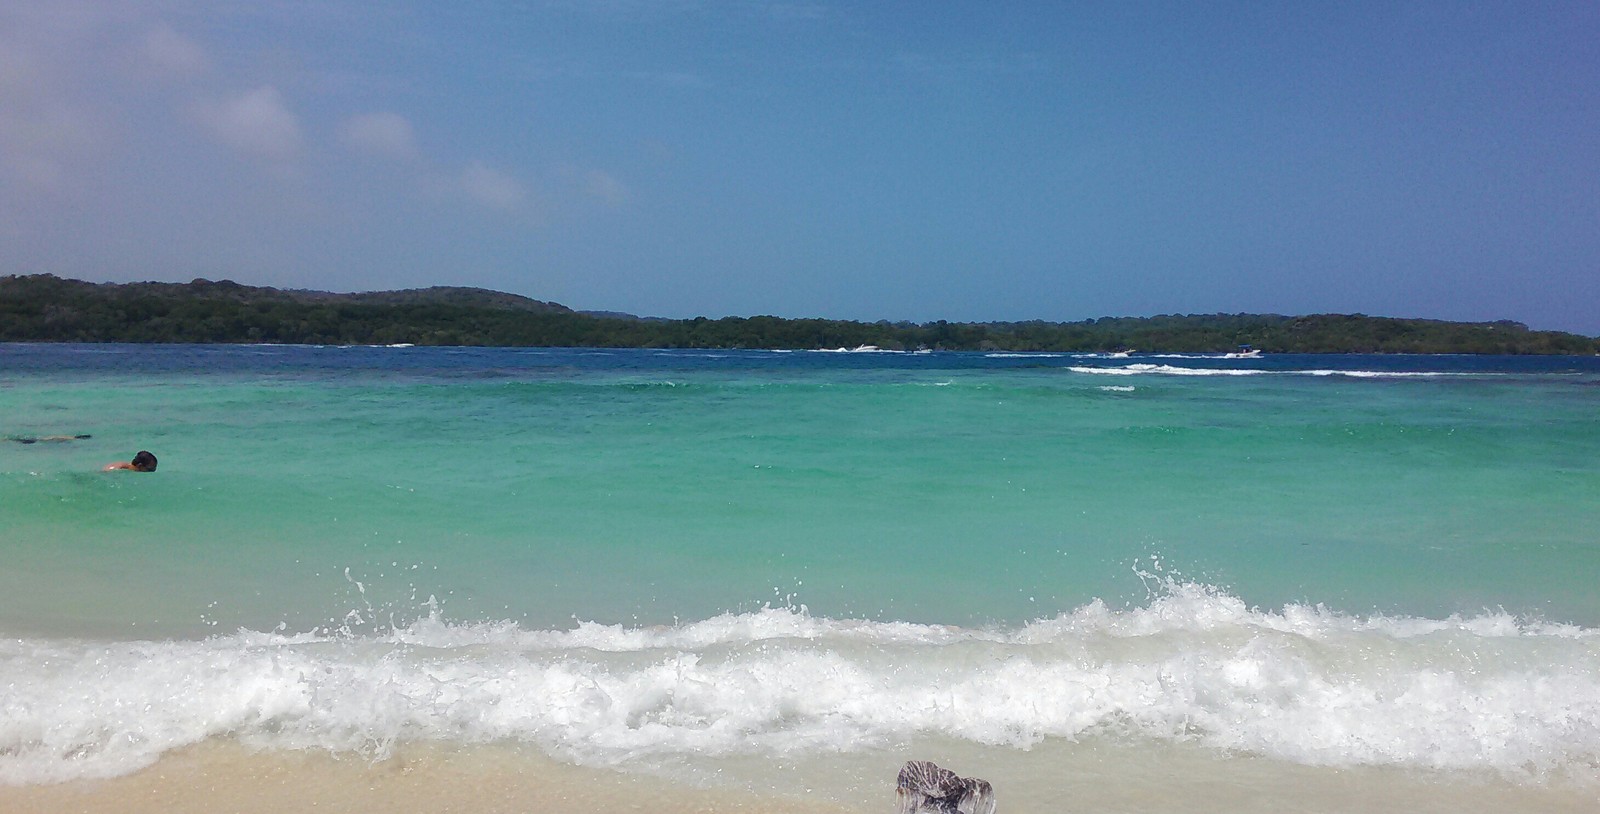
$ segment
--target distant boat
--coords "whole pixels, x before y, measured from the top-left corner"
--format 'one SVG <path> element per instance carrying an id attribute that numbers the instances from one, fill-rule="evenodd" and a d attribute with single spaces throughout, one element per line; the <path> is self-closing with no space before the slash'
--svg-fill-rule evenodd
<path id="1" fill-rule="evenodd" d="M 1108 354 L 1108 358 L 1128 358 L 1137 351 L 1133 349 L 1129 349 L 1127 350 L 1116 351 Z"/>
<path id="2" fill-rule="evenodd" d="M 1249 345 L 1240 345 L 1237 351 L 1224 354 L 1222 358 L 1231 359 L 1248 359 L 1257 358 L 1262 355 L 1262 351 Z"/>

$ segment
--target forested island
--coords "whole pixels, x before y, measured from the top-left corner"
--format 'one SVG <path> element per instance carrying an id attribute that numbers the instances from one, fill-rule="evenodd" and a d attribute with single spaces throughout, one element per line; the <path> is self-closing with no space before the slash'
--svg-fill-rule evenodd
<path id="1" fill-rule="evenodd" d="M 1600 352 L 1600 339 L 1553 331 L 1534 331 L 1517 322 L 1470 323 L 1333 314 L 1301 316 L 1221 314 L 1102 318 L 1073 322 L 922 323 L 795 319 L 766 316 L 676 320 L 577 311 L 562 305 L 484 289 L 447 287 L 349 294 L 247 286 L 232 282 L 197 279 L 189 283 L 98 284 L 41 274 L 0 277 L 0 342 L 261 343 L 305 344 L 800 349 L 875 347 L 898 350 L 1111 351 L 1225 352 L 1246 344 L 1269 353 L 1432 353 L 1592 355 Z"/>

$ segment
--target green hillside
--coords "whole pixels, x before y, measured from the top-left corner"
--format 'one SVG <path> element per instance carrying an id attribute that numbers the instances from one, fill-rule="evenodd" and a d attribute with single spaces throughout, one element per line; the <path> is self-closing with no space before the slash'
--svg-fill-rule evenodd
<path id="1" fill-rule="evenodd" d="M 888 349 L 1048 351 L 1101 351 L 1131 348 L 1147 351 L 1223 352 L 1247 343 L 1266 352 L 1363 353 L 1600 354 L 1600 340 L 1561 332 L 1535 331 L 1515 322 L 1469 323 L 1332 314 L 1301 316 L 1226 314 L 1104 318 L 1076 322 L 956 323 L 861 322 L 764 316 L 682 320 L 642 319 L 626 315 L 581 313 L 561 305 L 483 289 L 447 287 L 349 294 L 246 286 L 231 282 L 96 284 L 44 275 L 0 277 L 0 341 L 57 342 L 363 344 L 815 349 L 872 345 Z"/>

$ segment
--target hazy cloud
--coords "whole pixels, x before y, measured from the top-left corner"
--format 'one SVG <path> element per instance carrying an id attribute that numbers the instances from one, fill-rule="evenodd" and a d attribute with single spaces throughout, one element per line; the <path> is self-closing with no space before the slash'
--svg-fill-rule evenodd
<path id="1" fill-rule="evenodd" d="M 593 169 L 585 170 L 574 167 L 565 167 L 558 170 L 556 177 L 571 191 L 575 192 L 580 197 L 612 207 L 620 207 L 631 198 L 632 193 L 628 186 L 612 175 L 602 170 Z"/>
<path id="2" fill-rule="evenodd" d="M 390 111 L 352 116 L 339 126 L 339 137 L 347 147 L 359 153 L 396 160 L 409 161 L 418 158 L 420 154 L 412 126 L 406 118 Z"/>
<path id="3" fill-rule="evenodd" d="M 517 207 L 526 199 L 527 193 L 522 184 L 512 177 L 493 169 L 479 162 L 473 162 L 456 177 L 457 187 L 473 200 L 490 207 L 509 210 Z"/>
<path id="4" fill-rule="evenodd" d="M 627 201 L 631 194 L 627 186 L 610 174 L 599 170 L 591 170 L 585 174 L 585 190 L 592 197 L 604 203 L 614 206 L 619 206 Z"/>
<path id="5" fill-rule="evenodd" d="M 208 130 L 220 141 L 243 155 L 276 161 L 288 161 L 298 154 L 303 141 L 298 119 L 287 107 L 280 93 L 274 87 L 264 86 L 219 104 L 204 107 L 201 111 L 201 120 Z"/>
<path id="6" fill-rule="evenodd" d="M 821 3 L 807 2 L 776 2 L 766 5 L 766 13 L 775 20 L 784 21 L 811 21 L 827 19 L 832 15 L 830 9 Z"/>
<path id="7" fill-rule="evenodd" d="M 49 97 L 36 97 L 29 99 L 11 99 L 0 101 L 0 167 L 6 175 L 35 190 L 59 190 L 67 179 L 67 168 L 81 161 L 96 144 L 98 128 L 92 112 L 66 100 Z"/>
<path id="8" fill-rule="evenodd" d="M 103 116 L 76 92 L 70 71 L 51 60 L 46 48 L 32 46 L 17 39 L 0 38 L 0 177 L 8 177 L 33 190 L 60 190 L 69 177 L 68 168 L 81 163 L 101 140 L 106 127 Z"/>
<path id="9" fill-rule="evenodd" d="M 1019 51 L 1015 52 L 977 52 L 966 54 L 901 52 L 894 57 L 894 64 L 902 71 L 928 78 L 948 80 L 957 79 L 992 79 L 1007 76 L 1036 73 L 1049 69 L 1050 61 L 1039 53 Z"/>
<path id="10" fill-rule="evenodd" d="M 209 65 L 205 50 L 196 43 L 180 34 L 165 24 L 159 24 L 145 34 L 139 44 L 138 53 L 147 69 L 159 77 L 170 79 L 182 78 L 203 73 Z"/>
<path id="11" fill-rule="evenodd" d="M 49 156 L 33 153 L 24 153 L 7 156 L 3 165 L 7 175 L 35 191 L 55 192 L 62 188 L 64 179 L 62 163 Z"/>

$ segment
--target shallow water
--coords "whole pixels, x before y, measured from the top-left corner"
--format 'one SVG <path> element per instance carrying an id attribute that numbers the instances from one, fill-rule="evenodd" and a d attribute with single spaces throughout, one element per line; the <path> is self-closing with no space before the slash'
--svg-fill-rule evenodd
<path id="1" fill-rule="evenodd" d="M 935 737 L 1017 765 L 1075 742 L 1160 745 L 1283 767 L 1487 773 L 1522 784 L 1585 783 L 1600 759 L 1600 535 L 1600 359 L 1270 356 L 1258 360 L 1022 354 L 775 353 L 614 350 L 0 345 L 0 436 L 93 435 L 66 443 L 0 443 L 1 633 L 0 776 L 13 783 L 126 773 L 171 749 L 223 736 L 270 748 L 320 747 L 376 755 L 396 742 L 526 742 L 571 762 L 693 774 L 694 760 L 815 763 Z M 97 471 L 141 448 L 161 457 L 156 474 Z"/>

